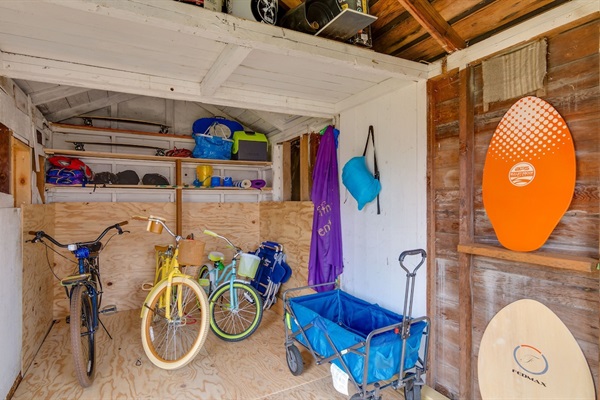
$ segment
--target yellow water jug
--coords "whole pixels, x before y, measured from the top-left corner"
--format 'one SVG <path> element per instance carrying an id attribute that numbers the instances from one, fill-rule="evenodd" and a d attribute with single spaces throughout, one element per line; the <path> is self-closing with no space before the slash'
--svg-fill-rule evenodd
<path id="1" fill-rule="evenodd" d="M 206 187 L 210 187 L 212 174 L 213 174 L 213 167 L 209 165 L 200 165 L 196 167 L 196 170 L 197 178 L 200 183 L 200 185 Z"/>

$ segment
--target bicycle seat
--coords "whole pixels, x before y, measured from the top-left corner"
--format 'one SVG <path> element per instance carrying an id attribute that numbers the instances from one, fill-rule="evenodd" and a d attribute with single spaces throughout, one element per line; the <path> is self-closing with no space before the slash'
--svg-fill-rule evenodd
<path id="1" fill-rule="evenodd" d="M 215 262 L 220 261 L 224 261 L 224 254 L 220 252 L 215 251 L 211 251 L 208 256 L 209 260 Z"/>

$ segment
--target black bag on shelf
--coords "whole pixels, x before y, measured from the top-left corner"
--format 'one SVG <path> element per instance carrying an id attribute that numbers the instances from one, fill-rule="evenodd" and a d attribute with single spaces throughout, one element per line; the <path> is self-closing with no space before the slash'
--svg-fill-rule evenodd
<path id="1" fill-rule="evenodd" d="M 97 184 L 117 184 L 118 182 L 118 178 L 116 174 L 107 171 L 105 172 L 100 172 L 95 174 L 92 183 Z"/>
<path id="2" fill-rule="evenodd" d="M 142 184 L 147 185 L 169 185 L 169 182 L 167 178 L 157 173 L 148 173 L 150 174 L 145 174 L 142 179 Z"/>
<path id="3" fill-rule="evenodd" d="M 131 170 L 127 170 L 119 172 L 116 175 L 118 180 L 118 184 L 127 185 L 138 185 L 140 181 L 140 179 L 138 175 L 135 171 Z"/>

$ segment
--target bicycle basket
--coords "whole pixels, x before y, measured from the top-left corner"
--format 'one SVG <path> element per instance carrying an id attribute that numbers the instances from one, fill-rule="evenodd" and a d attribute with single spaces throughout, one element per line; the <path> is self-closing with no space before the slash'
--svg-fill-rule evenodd
<path id="1" fill-rule="evenodd" d="M 247 253 L 243 253 L 240 257 L 240 261 L 239 266 L 237 270 L 238 275 L 244 276 L 252 279 L 255 277 L 261 258 L 253 254 Z"/>
<path id="2" fill-rule="evenodd" d="M 182 265 L 196 266 L 203 264 L 205 243 L 198 240 L 194 240 L 182 239 L 179 243 L 178 263 Z"/>

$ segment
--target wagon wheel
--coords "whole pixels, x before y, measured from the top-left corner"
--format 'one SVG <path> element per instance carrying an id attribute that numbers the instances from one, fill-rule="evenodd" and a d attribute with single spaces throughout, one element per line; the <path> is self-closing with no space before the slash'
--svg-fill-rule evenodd
<path id="1" fill-rule="evenodd" d="M 286 356 L 288 367 L 292 375 L 297 376 L 301 375 L 303 371 L 303 360 L 299 349 L 293 344 L 286 348 Z"/>
<path id="2" fill-rule="evenodd" d="M 414 383 L 414 379 L 412 379 L 407 381 L 405 386 L 404 387 L 404 394 L 405 400 L 420 400 L 421 398 L 421 385 L 418 385 Z"/>
<path id="3" fill-rule="evenodd" d="M 365 397 L 367 398 L 362 397 L 361 393 L 359 392 L 360 393 L 356 393 L 352 396 L 351 396 L 350 400 L 381 400 L 381 396 L 377 397 L 376 398 L 374 394 L 370 394 L 372 395 Z"/>

